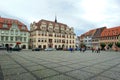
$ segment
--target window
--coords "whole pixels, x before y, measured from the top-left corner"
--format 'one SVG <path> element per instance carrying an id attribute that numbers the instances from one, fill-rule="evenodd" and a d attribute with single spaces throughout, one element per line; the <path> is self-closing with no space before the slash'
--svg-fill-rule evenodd
<path id="1" fill-rule="evenodd" d="M 26 27 L 24 26 L 22 26 L 22 28 L 24 31 Z"/>
<path id="2" fill-rule="evenodd" d="M 56 37 L 56 33 L 54 36 Z"/>
<path id="3" fill-rule="evenodd" d="M 16 36 L 15 38 L 16 42 L 18 39 Z"/>
<path id="4" fill-rule="evenodd" d="M 56 44 L 56 39 L 54 41 Z"/>
<path id="5" fill-rule="evenodd" d="M 23 34 L 26 35 L 26 33 Z"/>
<path id="6" fill-rule="evenodd" d="M 20 41 L 22 41 L 22 37 L 20 37 Z"/>
<path id="7" fill-rule="evenodd" d="M 11 30 L 11 34 L 12 36 L 14 32 L 12 31 L 14 30 Z"/>
<path id="8" fill-rule="evenodd" d="M 1 41 L 4 41 L 4 36 L 1 36 Z"/>
<path id="9" fill-rule="evenodd" d="M 8 35 L 8 31 L 6 31 L 6 35 Z"/>
<path id="10" fill-rule="evenodd" d="M 8 28 L 7 24 L 3 24 L 3 28 Z"/>
<path id="11" fill-rule="evenodd" d="M 45 41 L 46 43 L 46 40 Z"/>
<path id="12" fill-rule="evenodd" d="M 40 40 L 37 41 L 40 42 Z"/>
<path id="13" fill-rule="evenodd" d="M 6 36 L 6 41 L 8 41 L 8 36 Z"/>
<path id="14" fill-rule="evenodd" d="M 88 41 L 91 42 L 91 40 Z"/>
<path id="15" fill-rule="evenodd" d="M 49 36 L 52 37 L 52 33 L 49 33 Z"/>
<path id="16" fill-rule="evenodd" d="M 24 41 L 26 41 L 26 37 L 24 37 Z"/>
<path id="17" fill-rule="evenodd" d="M 10 40 L 13 41 L 13 37 L 11 37 Z"/>
<path id="18" fill-rule="evenodd" d="M 16 35 L 18 35 L 18 31 L 17 30 L 15 31 Z"/>
<path id="19" fill-rule="evenodd" d="M 0 32 L 3 34 L 4 34 L 4 31 Z"/>

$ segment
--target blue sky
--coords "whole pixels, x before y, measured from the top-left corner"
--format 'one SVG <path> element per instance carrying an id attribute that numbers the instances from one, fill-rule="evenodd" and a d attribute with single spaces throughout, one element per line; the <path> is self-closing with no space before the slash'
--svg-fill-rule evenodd
<path id="1" fill-rule="evenodd" d="M 42 19 L 51 20 L 49 21 L 54 21 L 56 14 L 58 22 L 66 24 L 71 27 L 74 27 L 74 32 L 75 30 L 76 35 L 80 35 L 85 32 L 91 29 L 97 28 L 101 27 L 106 26 L 109 28 L 111 27 L 120 26 L 120 0 L 0 0 L 0 15 L 1 17 L 14 18 L 19 20 L 28 26 L 28 29 L 31 22 L 32 23 L 33 21 L 37 22 Z"/>

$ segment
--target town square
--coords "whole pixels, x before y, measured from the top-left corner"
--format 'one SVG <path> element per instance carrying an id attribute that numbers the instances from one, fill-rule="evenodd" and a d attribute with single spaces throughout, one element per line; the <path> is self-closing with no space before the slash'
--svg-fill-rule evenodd
<path id="1" fill-rule="evenodd" d="M 0 0 L 0 80 L 120 80 L 120 10 L 120 0 Z"/>
<path id="2" fill-rule="evenodd" d="M 13 51 L 10 53 L 4 50 L 3 50 L 1 51 L 0 52 L 0 80 L 119 80 L 120 78 L 120 52 L 110 51 L 102 51 L 99 53 L 92 53 L 92 51 L 90 50 L 84 51 L 86 52 L 74 51 L 73 52 L 67 51 L 35 51 L 27 50 L 17 51 Z"/>

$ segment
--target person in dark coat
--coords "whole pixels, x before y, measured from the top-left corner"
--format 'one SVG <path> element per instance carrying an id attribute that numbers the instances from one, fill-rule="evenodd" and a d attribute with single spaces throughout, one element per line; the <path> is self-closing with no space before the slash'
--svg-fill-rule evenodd
<path id="1" fill-rule="evenodd" d="M 12 46 L 9 46 L 9 51 L 12 52 Z"/>
<path id="2" fill-rule="evenodd" d="M 9 51 L 9 44 L 4 45 L 6 46 L 6 49 L 8 53 Z"/>

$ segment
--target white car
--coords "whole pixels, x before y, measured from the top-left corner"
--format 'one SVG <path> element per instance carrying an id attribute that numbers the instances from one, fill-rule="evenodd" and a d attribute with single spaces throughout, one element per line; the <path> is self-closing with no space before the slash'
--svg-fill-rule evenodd
<path id="1" fill-rule="evenodd" d="M 55 51 L 57 49 L 53 48 L 46 48 L 45 51 Z"/>

